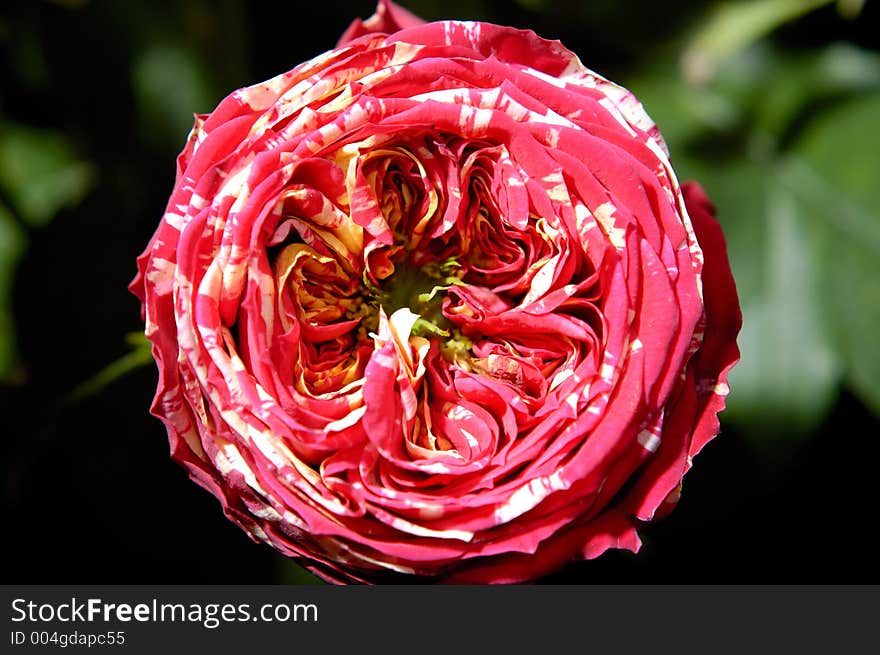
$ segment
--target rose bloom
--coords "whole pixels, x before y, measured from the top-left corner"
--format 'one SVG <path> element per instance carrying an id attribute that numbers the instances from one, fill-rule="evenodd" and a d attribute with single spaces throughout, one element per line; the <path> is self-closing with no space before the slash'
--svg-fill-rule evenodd
<path id="1" fill-rule="evenodd" d="M 694 454 L 716 435 L 727 389 L 726 373 L 738 358 L 739 307 L 722 236 L 709 201 L 697 185 L 679 186 L 660 133 L 633 94 L 585 68 L 571 51 L 529 32 L 478 22 L 425 22 L 385 0 L 373 18 L 352 24 L 336 48 L 268 81 L 236 91 L 196 122 L 178 162 L 176 183 L 160 225 L 143 255 L 132 288 L 139 298 L 160 376 L 152 411 L 167 427 L 173 458 L 220 500 L 228 519 L 330 582 L 399 582 L 405 573 L 441 583 L 504 583 L 529 581 L 611 548 L 639 550 L 638 526 L 673 509 Z"/>

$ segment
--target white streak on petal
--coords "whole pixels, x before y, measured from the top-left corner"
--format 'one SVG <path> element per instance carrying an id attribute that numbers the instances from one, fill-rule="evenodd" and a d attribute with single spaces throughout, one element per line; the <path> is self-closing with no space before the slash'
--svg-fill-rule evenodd
<path id="1" fill-rule="evenodd" d="M 601 225 L 609 240 L 614 247 L 619 250 L 623 249 L 625 245 L 625 229 L 616 227 L 613 216 L 617 208 L 611 202 L 606 202 L 596 208 L 593 213 L 597 220 Z"/>
<path id="2" fill-rule="evenodd" d="M 362 406 L 351 411 L 344 417 L 328 423 L 324 428 L 325 432 L 337 432 L 342 431 L 358 423 L 362 417 L 366 412 L 367 406 L 362 404 Z"/>
<path id="3" fill-rule="evenodd" d="M 506 523 L 532 509 L 553 492 L 569 488 L 568 482 L 561 478 L 561 471 L 556 471 L 552 475 L 533 479 L 513 493 L 504 504 L 496 508 L 494 515 L 495 521 L 499 524 Z"/>
<path id="4" fill-rule="evenodd" d="M 173 289 L 173 282 L 176 269 L 176 263 L 156 257 L 150 258 L 150 266 L 146 274 L 147 280 L 154 285 L 155 290 L 158 295 L 166 295 L 171 293 Z"/>
<path id="5" fill-rule="evenodd" d="M 647 450 L 651 452 L 655 452 L 659 446 L 661 442 L 660 438 L 658 436 L 647 430 L 643 430 L 638 435 L 637 439 L 639 444 L 643 446 Z"/>
<path id="6" fill-rule="evenodd" d="M 602 98 L 599 103 L 619 124 L 625 128 L 625 129 L 631 136 L 636 137 L 637 133 L 631 126 L 612 101 L 607 98 Z"/>
<path id="7" fill-rule="evenodd" d="M 166 223 L 173 228 L 179 231 L 181 230 L 184 224 L 185 220 L 183 215 L 178 213 L 170 212 L 166 212 L 164 219 Z M 182 211 L 186 212 L 187 208 L 184 206 Z M 178 205 L 179 209 L 182 205 Z"/>

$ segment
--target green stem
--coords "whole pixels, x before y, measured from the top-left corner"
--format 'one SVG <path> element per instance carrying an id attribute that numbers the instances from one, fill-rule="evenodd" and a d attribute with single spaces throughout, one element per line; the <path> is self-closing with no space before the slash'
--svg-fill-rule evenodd
<path id="1" fill-rule="evenodd" d="M 149 342 L 142 338 L 144 344 L 139 344 L 130 352 L 111 363 L 92 377 L 84 381 L 75 388 L 64 398 L 67 403 L 75 403 L 97 394 L 106 387 L 133 371 L 150 364 L 153 360 Z"/>

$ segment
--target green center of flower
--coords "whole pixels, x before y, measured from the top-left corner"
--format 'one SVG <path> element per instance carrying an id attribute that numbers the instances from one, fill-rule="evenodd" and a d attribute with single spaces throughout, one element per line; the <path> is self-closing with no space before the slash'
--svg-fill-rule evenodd
<path id="1" fill-rule="evenodd" d="M 460 283 L 460 279 L 455 276 L 457 266 L 452 259 L 444 263 L 432 262 L 418 269 L 407 266 L 398 266 L 394 274 L 384 285 L 378 300 L 388 315 L 402 308 L 407 308 L 420 317 L 413 327 L 413 335 L 449 337 L 452 325 L 442 313 L 442 304 L 445 291 L 454 284 Z"/>
<path id="2" fill-rule="evenodd" d="M 412 329 L 413 336 L 442 339 L 441 352 L 448 360 L 457 360 L 470 352 L 472 342 L 462 335 L 443 314 L 442 305 L 446 290 L 452 286 L 461 284 L 462 271 L 454 257 L 444 261 L 432 261 L 419 268 L 399 262 L 393 273 L 379 287 L 365 279 L 363 298 L 356 315 L 363 318 L 362 325 L 364 333 L 375 330 L 378 323 L 378 314 L 380 306 L 388 317 L 401 308 L 406 308 L 419 316 Z"/>

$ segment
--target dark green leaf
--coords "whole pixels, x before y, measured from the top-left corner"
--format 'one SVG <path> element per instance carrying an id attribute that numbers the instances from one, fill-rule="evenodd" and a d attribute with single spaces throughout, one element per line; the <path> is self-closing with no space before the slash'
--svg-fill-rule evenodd
<path id="1" fill-rule="evenodd" d="M 0 124 L 0 185 L 22 219 L 32 226 L 46 226 L 61 209 L 73 206 L 80 202 L 92 186 L 96 176 L 94 167 L 79 156 L 69 138 L 61 133 L 6 122 Z"/>
<path id="2" fill-rule="evenodd" d="M 754 42 L 768 34 L 776 28 L 823 5 L 830 4 L 831 0 L 749 0 L 738 2 L 725 2 L 717 4 L 713 13 L 700 27 L 685 50 L 683 57 L 683 68 L 688 79 L 696 83 L 705 83 L 711 79 L 720 65 Z"/>
<path id="3" fill-rule="evenodd" d="M 642 99 L 648 112 L 659 126 L 675 158 L 690 155 L 727 161 L 775 157 L 777 150 L 786 147 L 811 117 L 836 102 L 880 88 L 880 55 L 843 43 L 812 51 L 793 53 L 772 48 L 765 42 L 759 42 L 726 61 L 719 69 L 710 85 L 696 87 L 685 83 L 671 58 L 659 61 L 650 69 L 628 82 L 628 86 Z"/>
<path id="4" fill-rule="evenodd" d="M 76 402 L 100 393 L 103 389 L 129 373 L 153 362 L 151 345 L 144 335 L 139 333 L 132 333 L 126 336 L 126 342 L 132 347 L 131 351 L 111 363 L 94 375 L 77 386 L 67 397 L 67 402 Z"/>
<path id="5" fill-rule="evenodd" d="M 12 291 L 16 266 L 25 249 L 27 242 L 26 236 L 5 207 L 0 204 L 0 381 L 7 383 L 14 382 L 17 355 L 14 320 L 12 308 Z"/>
<path id="6" fill-rule="evenodd" d="M 791 436 L 808 435 L 831 406 L 839 379 L 839 364 L 824 332 L 820 309 L 816 302 L 816 263 L 793 197 L 790 193 L 774 184 L 766 192 L 766 210 L 758 219 L 766 221 L 766 237 L 752 245 L 763 255 L 763 288 L 756 294 L 742 295 L 744 323 L 739 341 L 743 357 L 730 376 L 731 395 L 725 417 L 744 426 L 752 435 L 762 438 L 774 432 Z M 726 229 L 731 236 L 738 232 L 736 226 Z M 732 250 L 734 261 L 738 253 Z"/>
<path id="7" fill-rule="evenodd" d="M 141 127 L 148 142 L 158 142 L 160 146 L 180 148 L 193 124 L 193 114 L 212 111 L 220 98 L 212 90 L 200 61 L 187 49 L 171 44 L 154 44 L 140 55 L 133 65 L 132 78 L 140 112 Z"/>
<path id="8" fill-rule="evenodd" d="M 823 49 L 794 54 L 786 54 L 763 47 L 761 59 L 761 84 L 755 85 L 758 92 L 754 98 L 754 109 L 748 109 L 755 129 L 778 142 L 800 127 L 801 119 L 810 116 L 822 108 L 822 104 L 850 94 L 858 94 L 867 90 L 880 88 L 880 55 L 848 44 L 834 44 Z"/>
<path id="9" fill-rule="evenodd" d="M 820 265 L 819 288 L 824 320 L 833 339 L 834 345 L 845 366 L 847 382 L 875 412 L 880 413 L 880 348 L 877 343 L 880 323 L 880 134 L 877 127 L 880 120 L 880 94 L 872 94 L 849 102 L 821 115 L 810 125 L 784 169 L 784 181 L 795 191 L 809 223 L 816 260 Z"/>

